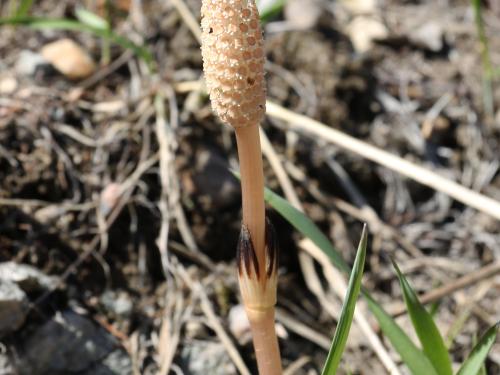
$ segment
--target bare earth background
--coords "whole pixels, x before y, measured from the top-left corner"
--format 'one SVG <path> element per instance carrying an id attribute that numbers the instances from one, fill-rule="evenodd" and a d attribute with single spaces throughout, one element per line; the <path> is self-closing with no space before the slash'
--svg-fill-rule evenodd
<path id="1" fill-rule="evenodd" d="M 239 183 L 228 170 L 237 168 L 235 141 L 230 130 L 215 119 L 201 84 L 202 63 L 198 42 L 177 9 L 184 4 L 199 19 L 200 0 L 111 1 L 113 31 L 151 50 L 159 73 L 150 75 L 145 64 L 129 51 L 112 44 L 110 65 L 102 65 L 101 39 L 85 33 L 0 26 L 0 262 L 0 374 L 199 374 L 237 374 L 236 365 L 257 373 L 236 283 L 234 257 L 240 222 Z M 500 89 L 493 90 L 494 113 L 484 112 L 480 47 L 471 4 L 466 1 L 290 1 L 283 12 L 266 25 L 268 99 L 429 168 L 500 201 Z M 403 298 L 387 255 L 395 258 L 417 291 L 424 293 L 500 260 L 500 222 L 446 196 L 319 140 L 286 129 L 285 124 L 269 117 L 263 125 L 309 217 L 322 228 L 350 263 L 365 220 L 372 230 L 364 284 L 389 311 L 396 311 Z M 281 217 L 269 210 L 280 240 L 281 258 L 277 321 L 284 364 L 291 374 L 319 374 L 342 302 L 325 278 L 322 267 L 298 256 L 300 237 Z M 441 332 L 449 337 L 453 360 L 457 365 L 471 349 L 475 336 L 500 319 L 500 276 L 493 276 L 446 295 L 434 307 Z M 75 40 L 97 63 L 89 77 L 71 81 L 40 57 L 41 47 L 64 38 Z M 354 324 L 342 365 L 342 373 L 363 374 L 387 373 L 358 327 Z M 500 68 L 500 6 L 493 0 L 483 5 L 493 65 Z M 73 18 L 78 1 L 35 1 L 33 16 Z M 488 374 L 500 374 L 500 347 L 497 342 L 487 361 Z M 274 169 L 265 164 L 267 186 L 282 194 Z M 87 1 L 86 8 L 97 13 L 104 11 L 98 1 Z M 7 16 L 11 2 L 0 0 L 0 15 Z M 396 365 L 400 362 L 389 343 L 384 341 Z M 397 320 L 413 335 L 405 315 Z M 362 302 L 357 307 L 369 316 Z"/>

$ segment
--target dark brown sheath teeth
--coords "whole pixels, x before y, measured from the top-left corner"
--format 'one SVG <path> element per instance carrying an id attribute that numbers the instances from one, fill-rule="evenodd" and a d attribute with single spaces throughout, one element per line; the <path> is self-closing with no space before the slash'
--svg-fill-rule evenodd
<path id="1" fill-rule="evenodd" d="M 250 234 L 246 226 L 243 223 L 241 230 L 237 248 L 237 259 L 238 271 L 241 277 L 244 271 L 249 275 L 250 277 L 253 271 L 259 280 L 259 264 L 253 245 Z M 265 241 L 266 251 L 266 274 L 269 279 L 277 269 L 279 254 L 279 248 L 276 233 L 274 227 L 268 218 L 266 217 Z"/>
<path id="2" fill-rule="evenodd" d="M 250 233 L 247 228 L 243 223 L 240 233 L 237 249 L 237 259 L 238 271 L 241 277 L 244 271 L 247 273 L 247 276 L 251 276 L 252 268 L 256 275 L 257 279 L 259 279 L 259 266 L 258 261 L 251 238 Z"/>

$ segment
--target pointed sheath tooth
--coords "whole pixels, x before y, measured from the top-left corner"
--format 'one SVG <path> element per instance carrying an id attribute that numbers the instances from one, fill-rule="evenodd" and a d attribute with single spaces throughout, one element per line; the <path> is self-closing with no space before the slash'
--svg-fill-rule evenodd
<path id="1" fill-rule="evenodd" d="M 222 121 L 236 128 L 254 125 L 260 123 L 265 112 L 265 96 L 263 39 L 260 25 L 258 11 L 254 0 L 202 0 L 202 53 L 205 79 L 213 108 Z"/>
<path id="2" fill-rule="evenodd" d="M 242 226 L 239 239 L 237 249 L 237 256 L 238 271 L 241 276 L 244 272 L 250 277 L 253 271 L 257 279 L 259 279 L 259 266 L 258 261 L 253 245 L 250 235 L 249 231 L 245 225 Z"/>
<path id="3" fill-rule="evenodd" d="M 276 305 L 277 278 L 278 247 L 274 230 L 269 220 L 266 219 L 266 271 L 263 275 L 259 275 L 259 265 L 248 229 L 243 225 L 240 235 L 237 252 L 238 276 L 242 296 L 247 310 L 260 311 L 264 311 L 272 306 Z"/>
<path id="4" fill-rule="evenodd" d="M 268 217 L 266 215 L 266 220 L 265 237 L 267 258 L 266 271 L 268 278 L 272 277 L 277 270 L 279 259 L 279 247 L 276 234 L 274 227 Z"/>

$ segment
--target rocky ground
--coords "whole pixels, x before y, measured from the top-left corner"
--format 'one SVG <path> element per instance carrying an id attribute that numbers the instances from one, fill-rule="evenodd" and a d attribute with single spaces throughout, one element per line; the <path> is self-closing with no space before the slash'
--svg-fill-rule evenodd
<path id="1" fill-rule="evenodd" d="M 238 166 L 233 133 L 214 118 L 201 82 L 202 65 L 199 45 L 188 22 L 190 14 L 199 19 L 200 0 L 135 1 L 115 0 L 109 10 L 113 31 L 150 50 L 154 63 L 152 70 L 131 50 L 112 42 L 109 51 L 103 39 L 84 31 L 59 30 L 50 25 L 37 30 L 23 26 L 0 25 L 0 374 L 236 374 L 238 370 L 256 373 L 253 352 L 237 288 L 234 258 L 240 223 L 240 186 L 229 170 Z M 269 99 L 457 181 L 500 201 L 500 87 L 497 80 L 500 64 L 500 11 L 497 1 L 484 2 L 483 16 L 492 67 L 492 90 L 483 84 L 483 61 L 473 9 L 468 1 L 289 0 L 285 8 L 265 24 Z M 363 222 L 368 222 L 371 233 L 365 285 L 395 315 L 403 299 L 387 255 L 394 257 L 419 293 L 454 284 L 458 278 L 476 274 L 491 263 L 500 261 L 500 225 L 499 221 L 420 184 L 325 142 L 287 128 L 282 121 L 268 116 L 263 126 L 306 212 L 351 263 Z M 298 246 L 301 238 L 277 213 L 269 210 L 280 240 L 281 254 L 277 325 L 286 374 L 319 374 L 342 305 L 322 266 L 311 262 Z M 453 293 L 446 293 L 435 307 L 438 326 L 447 337 L 456 366 L 467 355 L 476 336 L 499 319 L 500 277 L 491 276 L 479 278 Z M 362 332 L 354 324 L 342 365 L 343 374 L 387 374 Z M 35 1 L 33 16 L 74 18 L 81 1 Z M 500 373 L 500 344 L 495 345 L 487 362 L 488 375 Z M 265 160 L 266 185 L 282 194 L 274 168 Z M 86 1 L 86 8 L 101 15 L 107 13 L 102 1 Z M 0 1 L 0 16 L 7 17 L 14 1 Z M 388 342 L 383 340 L 394 363 L 407 372 Z M 403 315 L 397 321 L 413 335 L 408 319 Z M 76 72 L 68 63 L 71 55 L 78 61 Z M 375 332 L 379 329 L 360 303 Z"/>

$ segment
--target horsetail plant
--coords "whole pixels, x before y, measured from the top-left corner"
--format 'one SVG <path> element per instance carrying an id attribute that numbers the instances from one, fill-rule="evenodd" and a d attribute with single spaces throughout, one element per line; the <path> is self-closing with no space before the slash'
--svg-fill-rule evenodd
<path id="1" fill-rule="evenodd" d="M 280 355 L 274 321 L 276 298 L 278 249 L 272 226 L 265 216 L 264 191 L 264 181 L 259 133 L 259 125 L 264 115 L 266 95 L 264 76 L 264 63 L 263 40 L 258 11 L 254 0 L 203 0 L 201 12 L 202 16 L 202 51 L 205 78 L 213 109 L 223 122 L 232 126 L 235 130 L 240 166 L 243 220 L 238 246 L 237 257 L 240 290 L 252 331 L 258 368 L 261 375 L 276 375 L 282 372 Z"/>

